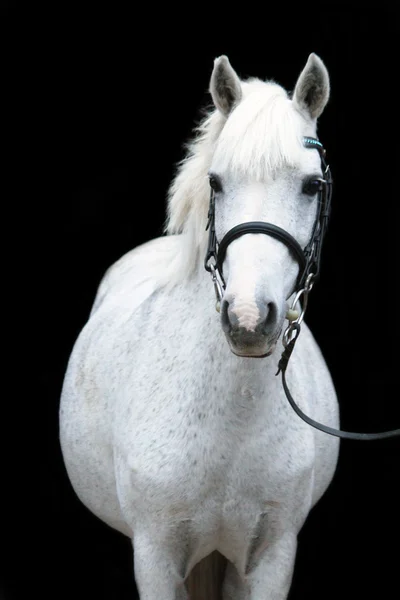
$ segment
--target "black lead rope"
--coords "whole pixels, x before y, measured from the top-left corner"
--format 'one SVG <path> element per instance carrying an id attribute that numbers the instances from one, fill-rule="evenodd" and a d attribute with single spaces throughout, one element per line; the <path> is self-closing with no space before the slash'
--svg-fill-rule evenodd
<path id="1" fill-rule="evenodd" d="M 281 371 L 282 377 L 282 384 L 287 398 L 292 408 L 301 419 L 311 426 L 327 434 L 345 439 L 362 440 L 368 441 L 385 439 L 400 436 L 400 429 L 376 433 L 365 433 L 351 432 L 340 430 L 321 424 L 305 414 L 299 407 L 294 400 L 291 394 L 286 381 L 286 370 L 298 336 L 300 332 L 300 324 L 292 324 L 295 331 L 295 336 L 288 344 L 282 354 L 278 367 L 277 376 Z"/>

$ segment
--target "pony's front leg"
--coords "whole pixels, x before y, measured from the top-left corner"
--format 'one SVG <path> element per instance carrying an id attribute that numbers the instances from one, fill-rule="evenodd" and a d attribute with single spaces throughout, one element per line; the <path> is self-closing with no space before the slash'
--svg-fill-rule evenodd
<path id="1" fill-rule="evenodd" d="M 290 589 L 294 567 L 297 544 L 297 534 L 286 534 L 266 547 L 262 552 L 257 552 L 253 557 L 249 556 L 249 562 L 244 573 L 240 574 L 233 565 L 228 565 L 224 586 L 223 600 L 286 600 Z"/>
<path id="2" fill-rule="evenodd" d="M 140 596 L 140 600 L 187 600 L 187 593 L 185 588 L 183 574 L 181 570 L 183 566 L 181 553 L 175 550 L 174 545 L 169 541 L 162 538 L 159 531 L 153 531 L 148 533 L 134 536 L 134 565 L 135 579 Z"/>

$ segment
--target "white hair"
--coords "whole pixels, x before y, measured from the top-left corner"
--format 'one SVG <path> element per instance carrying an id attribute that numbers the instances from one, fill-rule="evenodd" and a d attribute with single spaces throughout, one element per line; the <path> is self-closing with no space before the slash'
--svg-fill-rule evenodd
<path id="1" fill-rule="evenodd" d="M 233 175 L 245 175 L 256 180 L 261 180 L 271 175 L 282 165 L 296 165 L 300 160 L 305 119 L 295 108 L 286 91 L 276 83 L 252 79 L 242 83 L 243 99 L 227 118 L 216 109 L 208 113 L 195 132 L 194 140 L 187 145 L 188 153 L 179 165 L 176 175 L 169 189 L 167 217 L 165 229 L 167 234 L 178 234 L 183 236 L 183 247 L 172 262 L 165 276 L 170 283 L 175 283 L 191 273 L 198 263 L 199 258 L 204 259 L 208 233 L 205 231 L 210 193 L 208 174 L 213 158 L 217 159 L 219 168 Z"/>

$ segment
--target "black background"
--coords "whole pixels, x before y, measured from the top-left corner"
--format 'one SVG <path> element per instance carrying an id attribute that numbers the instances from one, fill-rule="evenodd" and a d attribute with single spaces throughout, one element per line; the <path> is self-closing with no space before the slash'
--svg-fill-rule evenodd
<path id="1" fill-rule="evenodd" d="M 4 33 L 3 73 L 4 127 L 3 146 L 7 153 L 4 166 L 4 205 L 14 209 L 14 221 L 3 221 L 3 233 L 8 242 L 7 260 L 23 289 L 21 319 L 26 325 L 15 355 L 18 373 L 11 396 L 15 422 L 5 422 L 6 466 L 11 465 L 11 479 L 4 486 L 4 555 L 0 590 L 6 600 L 21 600 L 36 594 L 42 599 L 135 599 L 130 542 L 92 516 L 76 498 L 64 471 L 58 440 L 58 405 L 63 376 L 72 346 L 89 313 L 99 280 L 110 264 L 135 245 L 162 234 L 167 189 L 187 139 L 209 97 L 207 91 L 214 57 L 226 53 L 240 77 L 273 78 L 290 91 L 312 50 L 320 55 L 330 72 L 332 91 L 330 102 L 320 120 L 319 135 L 327 149 L 334 179 L 333 213 L 323 257 L 322 277 L 311 296 L 307 319 L 323 351 L 337 387 L 344 429 L 374 431 L 399 427 L 397 359 L 398 319 L 398 114 L 399 21 L 394 8 L 348 8 L 306 4 L 294 10 L 288 5 L 274 11 L 257 4 L 218 7 L 188 4 L 163 8 L 144 3 L 126 10 L 108 7 L 73 8 L 56 2 L 51 8 L 3 8 L 1 26 Z M 311 514 L 300 535 L 296 569 L 290 599 L 394 598 L 398 592 L 400 516 L 399 440 L 373 442 L 342 442 L 338 471 L 328 492 Z"/>

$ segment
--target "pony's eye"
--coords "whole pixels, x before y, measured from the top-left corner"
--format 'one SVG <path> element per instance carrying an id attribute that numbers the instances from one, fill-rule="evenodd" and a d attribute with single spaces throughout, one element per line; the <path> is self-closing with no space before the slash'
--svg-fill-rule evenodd
<path id="1" fill-rule="evenodd" d="M 322 190 L 323 182 L 323 180 L 319 178 L 307 178 L 303 183 L 302 193 L 310 196 L 310 197 L 315 195 L 320 191 Z"/>
<path id="2" fill-rule="evenodd" d="M 221 183 L 218 177 L 214 175 L 210 175 L 209 178 L 210 187 L 216 192 L 220 192 L 222 188 Z"/>

